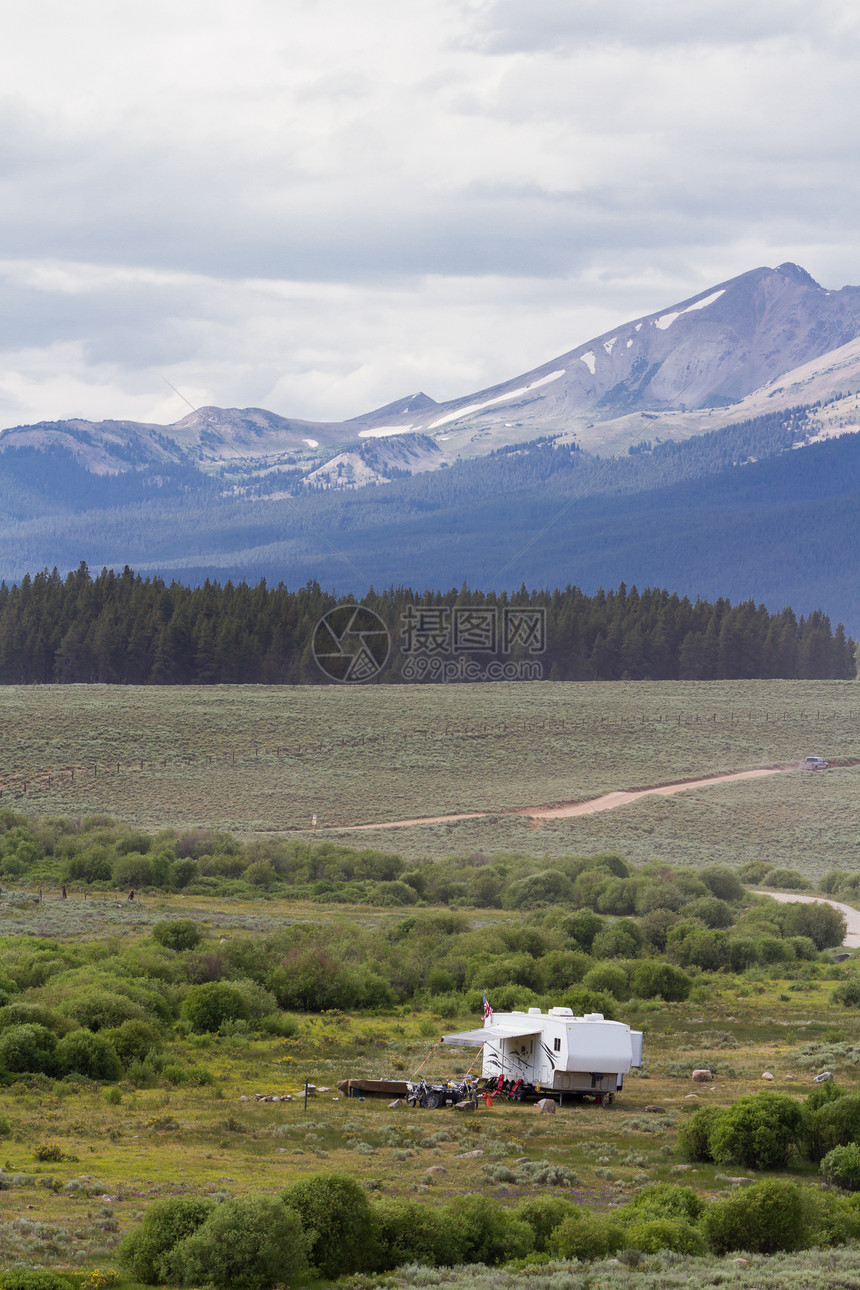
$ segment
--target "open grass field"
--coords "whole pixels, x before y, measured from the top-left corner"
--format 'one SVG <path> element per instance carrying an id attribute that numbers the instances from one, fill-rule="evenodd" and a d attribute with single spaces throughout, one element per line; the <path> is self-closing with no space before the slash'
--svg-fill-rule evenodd
<path id="1" fill-rule="evenodd" d="M 604 793 L 797 760 L 813 751 L 843 764 L 860 760 L 860 690 L 854 682 L 767 682 L 544 684 L 342 687 L 3 687 L 0 691 L 2 801 L 31 814 L 107 814 L 145 827 L 206 825 L 248 836 L 309 829 L 312 816 L 337 839 L 419 858 L 498 848 L 546 856 L 612 848 L 635 860 L 736 863 L 757 857 L 816 873 L 855 862 L 860 838 L 852 807 L 860 788 L 860 767 L 844 764 L 822 775 L 800 773 L 691 791 L 667 800 L 649 798 L 608 814 L 539 822 L 504 812 L 542 804 L 590 799 Z M 352 834 L 353 825 L 462 812 L 490 812 L 491 817 Z"/>

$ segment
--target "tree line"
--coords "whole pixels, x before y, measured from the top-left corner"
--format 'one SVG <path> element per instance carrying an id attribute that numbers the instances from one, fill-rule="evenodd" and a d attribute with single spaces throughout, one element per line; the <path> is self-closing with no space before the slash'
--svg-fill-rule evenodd
<path id="1" fill-rule="evenodd" d="M 589 595 L 570 585 L 563 590 L 487 593 L 470 589 L 418 593 L 406 586 L 370 592 L 358 602 L 375 612 L 387 627 L 392 651 L 374 681 L 443 680 L 438 668 L 414 666 L 421 659 L 465 660 L 485 669 L 488 661 L 537 663 L 532 675 L 554 680 L 852 679 L 856 674 L 855 642 L 819 610 L 799 619 L 789 607 L 776 614 L 753 602 L 695 601 L 658 589 L 638 590 L 621 584 L 617 590 Z M 207 581 L 194 587 L 136 574 L 127 565 L 120 574 L 106 568 L 94 578 L 84 562 L 64 579 L 55 567 L 11 585 L 0 583 L 0 684 L 67 683 L 153 684 L 320 683 L 327 679 L 314 655 L 314 635 L 322 616 L 353 598 L 333 595 L 313 580 L 294 592 L 282 584 Z M 500 625 L 512 611 L 535 613 L 542 626 L 535 636 L 522 633 L 504 641 Z M 455 624 L 468 624 L 478 635 L 456 639 Z M 447 677 L 470 679 L 468 671 Z M 414 625 L 424 621 L 423 637 Z"/>

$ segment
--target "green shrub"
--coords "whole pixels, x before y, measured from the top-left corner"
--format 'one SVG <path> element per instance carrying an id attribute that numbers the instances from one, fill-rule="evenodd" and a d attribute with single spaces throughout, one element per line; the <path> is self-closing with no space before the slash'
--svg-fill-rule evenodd
<path id="1" fill-rule="evenodd" d="M 55 1052 L 55 1061 L 58 1072 L 63 1075 L 78 1074 L 94 1080 L 113 1081 L 120 1078 L 122 1071 L 121 1063 L 114 1047 L 104 1035 L 81 1029 L 72 1032 L 59 1040 Z"/>
<path id="2" fill-rule="evenodd" d="M 681 967 L 697 967 L 706 971 L 716 971 L 728 965 L 730 956 L 729 948 L 730 942 L 725 931 L 700 928 L 693 928 L 675 942 L 674 935 L 683 925 L 678 925 L 669 931 L 667 944 Z"/>
<path id="3" fill-rule="evenodd" d="M 133 1061 L 141 1061 L 151 1052 L 158 1052 L 163 1045 L 160 1033 L 156 1026 L 143 1018 L 134 1018 L 123 1022 L 118 1028 L 111 1028 L 101 1032 L 113 1046 L 123 1066 L 127 1068 Z"/>
<path id="4" fill-rule="evenodd" d="M 96 988 L 92 988 L 84 991 L 63 1002 L 59 1007 L 60 1012 L 75 1019 L 79 1025 L 92 1031 L 119 1027 L 124 1021 L 145 1016 L 144 1008 L 126 995 Z"/>
<path id="5" fill-rule="evenodd" d="M 177 919 L 164 921 L 154 925 L 151 934 L 155 941 L 165 947 L 178 952 L 194 949 L 203 941 L 203 933 L 192 919 Z"/>
<path id="6" fill-rule="evenodd" d="M 625 1234 L 620 1224 L 608 1214 L 594 1212 L 580 1207 L 551 1232 L 546 1241 L 547 1252 L 565 1259 L 593 1260 L 610 1256 L 624 1245 Z"/>
<path id="7" fill-rule="evenodd" d="M 455 1207 L 449 1210 L 450 1221 L 461 1244 L 463 1262 L 492 1265 L 525 1256 L 534 1248 L 534 1235 L 530 1225 L 504 1209 L 497 1199 L 485 1196 L 472 1195 L 460 1198 Z"/>
<path id="8" fill-rule="evenodd" d="M 595 959 L 618 958 L 635 958 L 641 953 L 644 943 L 644 936 L 637 923 L 629 919 L 619 919 L 598 932 L 592 944 L 591 953 Z"/>
<path id="9" fill-rule="evenodd" d="M 630 990 L 628 974 L 622 967 L 615 962 L 610 961 L 598 963 L 587 972 L 582 980 L 582 985 L 586 990 L 610 993 L 616 1000 L 624 1000 L 629 996 Z"/>
<path id="10" fill-rule="evenodd" d="M 298 1033 L 300 1025 L 299 1019 L 292 1015 L 281 1012 L 275 1012 L 261 1018 L 258 1024 L 259 1030 L 263 1033 L 277 1036 L 283 1038 L 292 1038 Z"/>
<path id="11" fill-rule="evenodd" d="M 15 1268 L 0 1274 L 0 1290 L 71 1290 L 71 1283 L 67 1278 L 46 1269 L 33 1269 Z"/>
<path id="12" fill-rule="evenodd" d="M 691 979 L 679 968 L 660 960 L 643 960 L 634 965 L 631 973 L 630 984 L 632 993 L 639 998 L 651 998 L 658 997 L 668 1001 L 685 1001 L 689 995 L 692 984 Z"/>
<path id="13" fill-rule="evenodd" d="M 281 1194 L 281 1199 L 287 1207 L 297 1212 L 309 1236 L 308 1259 L 324 1278 L 332 1279 L 345 1274 L 376 1268 L 380 1253 L 379 1233 L 375 1215 L 366 1192 L 355 1179 L 343 1174 L 328 1173 L 301 1180 L 287 1187 Z"/>
<path id="14" fill-rule="evenodd" d="M 726 1109 L 710 1131 L 709 1142 L 713 1158 L 717 1163 L 736 1164 L 746 1168 L 769 1169 L 784 1166 L 799 1147 L 803 1128 L 803 1112 L 800 1104 L 788 1096 L 766 1092 L 739 1099 L 733 1106 Z"/>
<path id="15" fill-rule="evenodd" d="M 836 987 L 830 995 L 830 1001 L 845 1007 L 860 1008 L 860 977 L 852 976 Z"/>
<path id="16" fill-rule="evenodd" d="M 12 1025 L 0 1033 L 0 1070 L 16 1073 L 52 1073 L 54 1068 L 54 1054 L 57 1044 L 57 1038 L 54 1032 L 41 1025 L 35 1024 Z"/>
<path id="17" fill-rule="evenodd" d="M 763 886 L 771 888 L 806 891 L 811 889 L 811 883 L 797 871 L 784 868 L 772 868 L 767 871 L 761 881 Z"/>
<path id="18" fill-rule="evenodd" d="M 234 985 L 223 982 L 208 982 L 190 988 L 182 1007 L 182 1014 L 195 1032 L 216 1032 L 224 1022 L 247 1018 L 248 1008 L 243 992 Z"/>
<path id="19" fill-rule="evenodd" d="M 835 1147 L 825 1155 L 820 1164 L 820 1173 L 829 1184 L 851 1191 L 860 1191 L 860 1143 L 852 1142 L 845 1145 Z"/>
<path id="20" fill-rule="evenodd" d="M 810 1209 L 801 1191 L 794 1182 L 781 1179 L 770 1179 L 738 1190 L 726 1197 L 713 1202 L 702 1218 L 702 1230 L 712 1249 L 719 1255 L 735 1250 L 768 1254 L 802 1248 L 808 1243 Z"/>
<path id="21" fill-rule="evenodd" d="M 117 1255 L 120 1265 L 133 1280 L 151 1285 L 160 1284 L 170 1278 L 169 1256 L 174 1247 L 191 1235 L 204 1223 L 214 1209 L 214 1202 L 206 1197 L 177 1196 L 152 1203 L 146 1211 L 141 1227 L 127 1234 L 119 1245 Z"/>
<path id="22" fill-rule="evenodd" d="M 600 1013 L 607 1019 L 611 1020 L 616 1018 L 618 1009 L 618 1001 L 611 995 L 604 992 L 592 991 L 582 987 L 575 987 L 564 993 L 560 1001 L 561 1005 L 571 1008 L 575 1015 L 583 1016 L 587 1013 Z"/>
<path id="23" fill-rule="evenodd" d="M 47 1006 L 38 1003 L 21 1001 L 8 1004 L 0 1009 L 0 1032 L 12 1026 L 24 1024 L 37 1024 L 45 1027 L 59 1036 L 67 1033 L 72 1024 L 60 1014 Z"/>
<path id="24" fill-rule="evenodd" d="M 512 1211 L 516 1217 L 529 1225 L 533 1232 L 535 1252 L 545 1252 L 547 1240 L 552 1232 L 567 1218 L 576 1213 L 576 1207 L 573 1202 L 563 1197 L 538 1195 L 521 1200 Z"/>
<path id="25" fill-rule="evenodd" d="M 406 1199 L 382 1198 L 373 1205 L 381 1246 L 381 1265 L 388 1269 L 408 1263 L 416 1263 L 428 1266 L 452 1266 L 463 1261 L 463 1246 L 448 1213 Z"/>
<path id="26" fill-rule="evenodd" d="M 565 915 L 559 923 L 559 930 L 562 935 L 568 938 L 573 948 L 590 954 L 595 936 L 605 927 L 605 921 L 592 911 L 587 909 L 583 909 Z"/>
<path id="27" fill-rule="evenodd" d="M 187 1285 L 211 1284 L 219 1290 L 271 1290 L 273 1286 L 288 1285 L 308 1272 L 307 1257 L 308 1236 L 304 1232 L 300 1215 L 273 1197 L 249 1196 L 225 1201 L 211 1212 L 204 1223 L 174 1247 L 167 1257 L 172 1276 Z"/>
<path id="28" fill-rule="evenodd" d="M 594 964 L 593 958 L 581 951 L 557 949 L 549 952 L 541 957 L 538 961 L 544 991 L 554 994 L 582 981 L 585 974 Z"/>
<path id="29" fill-rule="evenodd" d="M 12 1136 L 13 1129 L 12 1124 L 6 1116 L 0 1114 L 0 1139 Z"/>
<path id="30" fill-rule="evenodd" d="M 699 879 L 706 885 L 713 895 L 724 901 L 732 903 L 742 900 L 744 895 L 744 891 L 741 880 L 737 873 L 728 866 L 707 866 L 698 872 Z"/>
<path id="31" fill-rule="evenodd" d="M 810 1158 L 819 1161 L 834 1148 L 860 1140 L 860 1094 L 846 1094 L 829 1101 L 804 1119 Z"/>
<path id="32" fill-rule="evenodd" d="M 700 897 L 684 905 L 680 911 L 681 916 L 687 918 L 698 918 L 710 929 L 726 929 L 732 926 L 735 920 L 735 913 L 727 902 L 711 895 Z"/>
<path id="33" fill-rule="evenodd" d="M 662 1250 L 670 1250 L 677 1253 L 691 1255 L 702 1255 L 706 1247 L 704 1238 L 700 1230 L 688 1221 L 680 1218 L 662 1217 L 646 1213 L 627 1226 L 624 1243 L 626 1248 L 639 1250 L 645 1253 L 656 1253 Z"/>
<path id="34" fill-rule="evenodd" d="M 847 925 L 844 913 L 830 905 L 820 901 L 799 903 L 791 903 L 784 905 L 781 911 L 784 934 L 788 937 L 806 937 L 812 940 L 819 951 L 828 948 L 841 946 L 846 933 Z"/>
<path id="35" fill-rule="evenodd" d="M 631 1202 L 630 1211 L 655 1216 L 681 1219 L 690 1223 L 697 1223 L 705 1209 L 705 1203 L 701 1196 L 690 1187 L 666 1183 L 659 1183 L 647 1187 Z"/>
<path id="36" fill-rule="evenodd" d="M 679 1125 L 677 1140 L 677 1148 L 679 1156 L 690 1161 L 712 1162 L 714 1158 L 711 1147 L 711 1134 L 724 1113 L 723 1107 L 710 1106 L 698 1109 Z"/>
<path id="37" fill-rule="evenodd" d="M 89 851 L 80 853 L 70 858 L 66 864 L 63 875 L 64 880 L 70 882 L 101 883 L 110 881 L 112 876 L 113 861 L 104 847 L 96 847 Z"/>
<path id="38" fill-rule="evenodd" d="M 34 1149 L 34 1157 L 37 1161 L 45 1163 L 59 1163 L 67 1158 L 59 1144 L 55 1143 L 41 1143 Z"/>

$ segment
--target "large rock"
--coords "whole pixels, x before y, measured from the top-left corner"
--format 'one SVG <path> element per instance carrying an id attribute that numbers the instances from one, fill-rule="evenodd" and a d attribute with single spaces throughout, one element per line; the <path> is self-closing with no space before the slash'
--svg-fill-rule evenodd
<path id="1" fill-rule="evenodd" d="M 542 1114 L 555 1114 L 557 1111 L 557 1104 L 553 1099 L 547 1098 L 542 1098 L 536 1103 L 537 1107 Z"/>
<path id="2" fill-rule="evenodd" d="M 713 1072 L 709 1069 L 697 1069 L 692 1072 L 692 1081 L 699 1083 L 711 1082 L 714 1078 Z"/>

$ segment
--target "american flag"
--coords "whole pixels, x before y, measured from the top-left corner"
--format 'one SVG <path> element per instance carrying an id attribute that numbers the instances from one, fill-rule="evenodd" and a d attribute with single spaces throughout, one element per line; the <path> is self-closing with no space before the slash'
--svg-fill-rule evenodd
<path id="1" fill-rule="evenodd" d="M 491 1018 L 493 1014 L 493 1010 L 488 999 L 486 989 L 483 994 L 483 1017 L 485 1021 Z"/>

